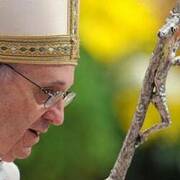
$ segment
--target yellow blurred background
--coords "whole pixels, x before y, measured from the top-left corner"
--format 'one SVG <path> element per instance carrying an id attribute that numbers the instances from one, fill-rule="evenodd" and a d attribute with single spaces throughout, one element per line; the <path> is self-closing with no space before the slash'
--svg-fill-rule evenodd
<path id="1" fill-rule="evenodd" d="M 170 1 L 156 0 L 128 0 L 124 1 L 118 0 L 97 0 L 99 1 L 87 0 L 85 1 L 81 0 L 81 17 L 80 30 L 82 46 L 98 61 L 109 66 L 115 65 L 118 71 L 115 71 L 115 77 L 119 80 L 115 82 L 122 85 L 122 80 L 125 87 L 114 95 L 114 101 L 116 110 L 120 117 L 120 124 L 126 132 L 129 127 L 137 102 L 145 71 L 148 66 L 150 57 L 157 40 L 157 33 L 159 29 L 163 24 L 169 12 L 174 5 L 176 1 L 168 0 Z M 167 90 L 168 104 L 170 109 L 172 121 L 172 127 L 156 135 L 158 136 L 162 135 L 166 139 L 170 138 L 170 142 L 175 142 L 178 138 L 180 134 L 180 123 L 179 119 L 180 95 L 179 90 L 180 86 L 179 77 L 179 70 L 175 67 L 170 73 L 167 83 Z M 150 127 L 154 123 L 160 121 L 158 114 L 153 106 L 150 106 L 143 129 Z"/>

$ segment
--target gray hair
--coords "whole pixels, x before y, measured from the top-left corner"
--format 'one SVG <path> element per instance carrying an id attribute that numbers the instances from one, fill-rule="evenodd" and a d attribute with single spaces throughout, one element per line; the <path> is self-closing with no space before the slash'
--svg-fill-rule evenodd
<path id="1" fill-rule="evenodd" d="M 1 81 L 6 81 L 12 79 L 12 74 L 8 67 L 4 64 L 2 63 L 0 63 L 0 81 L 3 82 Z"/>

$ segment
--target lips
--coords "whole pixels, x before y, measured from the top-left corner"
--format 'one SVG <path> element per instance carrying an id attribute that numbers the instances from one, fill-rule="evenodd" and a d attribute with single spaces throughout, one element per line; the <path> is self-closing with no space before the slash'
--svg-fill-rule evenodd
<path id="1" fill-rule="evenodd" d="M 39 136 L 40 133 L 37 131 L 33 129 L 28 129 L 25 133 L 22 139 L 23 142 L 23 146 L 26 147 L 24 148 L 31 147 L 39 142 L 40 137 Z"/>
<path id="2" fill-rule="evenodd" d="M 29 131 L 30 131 L 36 135 L 37 136 L 41 135 L 40 134 L 40 132 L 33 129 L 29 129 Z"/>
<path id="3" fill-rule="evenodd" d="M 38 136 L 43 133 L 46 133 L 48 131 L 48 127 L 47 129 L 38 130 L 30 128 L 31 129 L 27 129 L 36 135 L 37 136 Z"/>

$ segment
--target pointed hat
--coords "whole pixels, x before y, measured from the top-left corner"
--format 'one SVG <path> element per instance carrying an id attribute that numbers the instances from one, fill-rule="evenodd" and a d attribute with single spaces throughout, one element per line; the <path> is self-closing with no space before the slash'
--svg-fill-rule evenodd
<path id="1" fill-rule="evenodd" d="M 5 0 L 0 2 L 0 62 L 11 63 L 38 64 L 71 64 L 76 65 L 79 57 L 79 44 L 78 29 L 79 7 L 79 0 L 12 0 Z"/>

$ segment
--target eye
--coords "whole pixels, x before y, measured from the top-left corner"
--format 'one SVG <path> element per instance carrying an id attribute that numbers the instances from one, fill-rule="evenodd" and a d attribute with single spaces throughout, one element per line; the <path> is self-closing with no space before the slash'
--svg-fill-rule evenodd
<path id="1" fill-rule="evenodd" d="M 45 87 L 41 89 L 45 94 L 50 94 L 55 95 L 56 93 L 56 91 L 48 87 Z"/>

